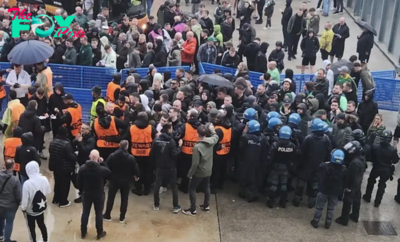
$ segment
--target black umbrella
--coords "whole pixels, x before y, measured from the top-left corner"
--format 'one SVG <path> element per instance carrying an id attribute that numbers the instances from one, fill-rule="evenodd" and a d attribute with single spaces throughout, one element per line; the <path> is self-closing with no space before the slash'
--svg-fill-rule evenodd
<path id="1" fill-rule="evenodd" d="M 223 77 L 219 75 L 215 74 L 206 74 L 199 76 L 199 77 L 198 81 L 207 83 L 211 85 L 223 87 L 233 87 L 233 85 L 230 81 Z"/>
<path id="2" fill-rule="evenodd" d="M 36 40 L 27 40 L 16 45 L 11 51 L 8 55 L 8 60 L 14 64 L 25 65 L 29 65 L 39 63 L 44 61 L 53 55 L 54 49 L 50 46 L 43 42 Z"/>
<path id="3" fill-rule="evenodd" d="M 334 80 L 337 80 L 338 75 L 339 77 L 340 71 L 338 69 L 346 65 L 351 73 L 351 70 L 354 66 L 354 64 L 347 60 L 343 59 L 341 60 L 340 60 L 331 64 L 331 69 L 334 75 Z"/>
<path id="4" fill-rule="evenodd" d="M 377 34 L 376 30 L 368 23 L 359 19 L 358 19 L 354 22 L 361 27 L 361 28 L 366 29 L 372 33 L 376 36 Z"/>

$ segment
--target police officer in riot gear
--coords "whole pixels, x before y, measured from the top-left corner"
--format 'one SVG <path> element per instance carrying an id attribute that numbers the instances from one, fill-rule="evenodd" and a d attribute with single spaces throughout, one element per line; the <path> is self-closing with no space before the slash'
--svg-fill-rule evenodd
<path id="1" fill-rule="evenodd" d="M 311 132 L 305 139 L 301 147 L 300 151 L 302 155 L 302 159 L 299 163 L 298 170 L 299 168 L 297 186 L 295 190 L 295 194 L 294 198 L 292 202 L 295 207 L 299 206 L 302 199 L 302 195 L 305 187 L 307 184 L 307 193 L 309 197 L 308 202 L 308 207 L 312 209 L 315 205 L 315 200 L 318 190 L 318 177 L 319 165 L 324 162 L 330 160 L 330 154 L 332 149 L 331 144 L 328 137 L 324 133 L 324 123 L 321 119 L 317 118 L 312 121 L 311 128 Z"/>
<path id="2" fill-rule="evenodd" d="M 328 136 L 329 139 L 331 143 L 332 147 L 332 149 L 336 149 L 337 146 L 334 138 L 332 133 L 329 129 L 329 127 L 327 123 L 325 121 L 324 123 L 324 133 L 327 137 Z"/>
<path id="3" fill-rule="evenodd" d="M 368 161 L 370 161 L 370 150 L 371 148 L 369 144 L 366 144 L 365 140 L 366 138 L 364 132 L 360 129 L 356 129 L 352 131 L 352 135 L 353 139 L 359 142 L 363 149 L 363 155 L 365 156 L 365 160 Z M 366 166 L 368 169 L 367 163 Z"/>
<path id="4" fill-rule="evenodd" d="M 265 128 L 263 133 L 266 136 L 270 146 L 275 142 L 278 141 L 278 134 L 279 130 L 283 123 L 282 122 L 279 118 L 274 118 L 276 117 L 269 119 L 267 127 Z"/>
<path id="5" fill-rule="evenodd" d="M 343 148 L 345 152 L 345 161 L 349 161 L 348 166 L 348 171 L 347 180 L 345 186 L 345 191 L 343 200 L 343 204 L 341 216 L 334 221 L 342 225 L 347 226 L 350 218 L 353 222 L 358 222 L 361 202 L 361 186 L 365 169 L 365 158 L 363 155 L 363 150 L 362 146 L 359 142 L 354 140 L 346 144 Z"/>
<path id="6" fill-rule="evenodd" d="M 283 126 L 279 131 L 279 141 L 273 143 L 270 150 L 268 155 L 267 166 L 272 168 L 268 178 L 269 190 L 267 205 L 268 207 L 273 208 L 277 195 L 278 185 L 280 186 L 280 206 L 285 209 L 286 205 L 287 197 L 287 192 L 288 170 L 292 162 L 296 159 L 297 147 L 294 143 L 291 142 L 292 132 L 291 128 L 288 126 Z"/>
<path id="7" fill-rule="evenodd" d="M 390 178 L 392 171 L 392 164 L 398 163 L 399 157 L 396 149 L 391 146 L 391 141 L 393 136 L 391 131 L 385 129 L 380 136 L 380 144 L 373 145 L 371 149 L 371 162 L 373 163 L 373 167 L 370 173 L 366 190 L 365 194 L 363 195 L 363 199 L 367 202 L 371 202 L 371 195 L 377 178 L 379 177 L 378 189 L 376 195 L 374 205 L 375 207 L 379 207 L 386 187 L 386 183 Z"/>
<path id="8" fill-rule="evenodd" d="M 245 199 L 249 202 L 253 202 L 258 200 L 258 192 L 262 177 L 262 171 L 261 166 L 266 163 L 267 151 L 268 145 L 267 141 L 265 137 L 260 131 L 260 126 L 259 122 L 255 120 L 252 120 L 248 122 L 244 131 L 245 133 L 242 137 L 240 143 L 240 148 L 242 156 L 240 160 L 239 167 L 240 176 L 239 180 L 240 186 L 239 197 Z"/>
<path id="9" fill-rule="evenodd" d="M 293 113 L 289 116 L 288 120 L 288 124 L 287 125 L 291 128 L 292 132 L 292 134 L 291 141 L 298 146 L 300 146 L 302 143 L 305 137 L 305 135 L 301 133 L 302 132 L 298 129 L 298 125 L 299 125 L 301 120 L 301 116 L 297 113 Z"/>

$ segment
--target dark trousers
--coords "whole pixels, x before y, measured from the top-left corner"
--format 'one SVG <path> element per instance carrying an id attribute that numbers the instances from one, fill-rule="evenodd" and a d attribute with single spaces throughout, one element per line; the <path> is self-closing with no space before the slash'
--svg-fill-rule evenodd
<path id="1" fill-rule="evenodd" d="M 215 155 L 212 169 L 211 182 L 211 188 L 214 189 L 223 189 L 224 181 L 226 177 L 227 169 L 228 156 L 227 155 L 215 157 L 218 155 Z"/>
<path id="2" fill-rule="evenodd" d="M 373 168 L 370 173 L 366 189 L 366 193 L 365 195 L 370 198 L 374 188 L 374 184 L 376 183 L 376 179 L 379 177 L 378 189 L 376 194 L 375 201 L 376 202 L 380 203 L 383 197 L 385 190 L 386 186 L 386 182 L 389 180 L 391 172 L 388 168 L 381 169 L 377 168 Z"/>
<path id="3" fill-rule="evenodd" d="M 335 9 L 337 6 L 337 0 L 333 0 L 333 5 Z"/>
<path id="4" fill-rule="evenodd" d="M 283 44 L 284 48 L 288 48 L 289 46 L 289 35 L 287 31 L 287 24 L 283 24 L 282 26 L 283 40 Z"/>
<path id="5" fill-rule="evenodd" d="M 336 196 L 329 196 L 320 192 L 317 194 L 316 201 L 316 210 L 314 214 L 314 220 L 319 222 L 322 215 L 322 212 L 326 203 L 327 203 L 327 211 L 325 219 L 327 222 L 331 222 L 333 218 L 334 212 L 335 207 L 338 202 L 338 197 Z"/>
<path id="6" fill-rule="evenodd" d="M 260 0 L 257 4 L 257 10 L 259 17 L 258 23 L 259 22 L 261 22 L 262 24 L 263 20 L 263 15 L 264 15 L 263 11 L 265 3 L 265 0 Z"/>
<path id="7" fill-rule="evenodd" d="M 181 178 L 181 182 L 179 188 L 182 192 L 187 193 L 188 193 L 189 182 L 189 178 L 187 176 L 192 164 L 192 157 L 193 156 L 189 155 L 182 154 L 179 160 L 178 159 L 178 164 L 177 168 L 178 176 L 179 177 Z"/>
<path id="8" fill-rule="evenodd" d="M 10 208 L 0 207 L 0 237 L 4 237 L 4 241 L 7 242 L 11 240 L 11 238 L 13 227 L 14 219 L 18 208 L 16 205 L 14 208 Z"/>
<path id="9" fill-rule="evenodd" d="M 350 211 L 352 215 L 352 218 L 358 220 L 361 202 L 361 187 L 357 188 L 359 189 L 349 192 L 345 192 L 343 200 L 343 205 L 342 209 L 341 218 L 345 224 L 347 224 L 349 220 L 350 216 Z"/>
<path id="10" fill-rule="evenodd" d="M 191 211 L 197 210 L 196 209 L 196 191 L 197 187 L 201 184 L 203 185 L 204 183 L 204 201 L 203 205 L 204 207 L 208 207 L 209 206 L 210 194 L 210 177 L 195 177 L 194 175 L 190 181 L 189 187 L 189 191 L 191 207 L 190 206 Z"/>
<path id="11" fill-rule="evenodd" d="M 177 176 L 177 172 L 176 168 L 171 169 L 161 168 L 157 168 L 156 171 L 156 178 L 154 188 L 154 204 L 155 206 L 159 206 L 160 202 L 159 194 L 159 190 L 164 180 L 167 180 L 169 183 L 172 191 L 173 197 L 173 207 L 175 207 L 179 206 L 178 195 L 178 191 L 176 181 Z"/>
<path id="12" fill-rule="evenodd" d="M 89 194 L 83 193 L 82 199 L 82 203 L 83 207 L 81 218 L 81 232 L 86 234 L 87 230 L 87 226 L 91 208 L 93 203 L 94 207 L 95 213 L 95 219 L 97 234 L 101 234 L 103 231 L 103 216 L 104 198 L 104 194 L 102 191 L 101 193 L 93 194 Z"/>
<path id="13" fill-rule="evenodd" d="M 142 160 L 138 160 L 137 158 L 137 161 L 141 175 L 140 179 L 139 180 L 135 182 L 135 188 L 140 191 L 144 188 L 145 191 L 149 191 L 153 180 L 153 168 L 152 164 L 149 159 Z"/>
<path id="14" fill-rule="evenodd" d="M 68 196 L 70 188 L 71 174 L 71 172 L 61 172 L 55 171 L 54 174 L 54 181 L 55 179 L 54 186 L 54 196 L 53 201 L 59 203 L 59 205 L 64 205 L 68 204 Z"/>
<path id="15" fill-rule="evenodd" d="M 127 209 L 130 186 L 130 182 L 128 181 L 122 182 L 111 180 L 110 180 L 108 193 L 107 204 L 105 215 L 106 217 L 110 217 L 113 207 L 116 195 L 119 189 L 121 197 L 120 214 L 120 218 L 122 221 L 125 217 Z"/>
<path id="16" fill-rule="evenodd" d="M 297 53 L 297 51 L 299 40 L 301 36 L 294 33 L 289 33 L 291 34 L 288 34 L 289 45 L 288 46 L 288 55 L 291 57 L 295 56 Z"/>
<path id="17" fill-rule="evenodd" d="M 323 1 L 324 0 L 319 0 L 317 6 L 317 8 L 320 8 Z"/>
<path id="18" fill-rule="evenodd" d="M 277 196 L 278 186 L 280 186 L 279 193 L 285 197 L 286 197 L 287 189 L 288 176 L 289 174 L 286 165 L 280 164 L 275 164 L 275 166 L 271 171 L 268 177 L 269 190 L 269 195 L 270 199 L 274 199 Z"/>
<path id="19" fill-rule="evenodd" d="M 322 60 L 327 60 L 329 56 L 329 52 L 325 51 L 327 50 L 321 49 L 320 48 L 321 56 Z"/>
<path id="20" fill-rule="evenodd" d="M 272 24 L 271 19 L 273 19 L 269 16 L 267 16 L 266 26 L 264 27 L 272 27 Z"/>
<path id="21" fill-rule="evenodd" d="M 42 234 L 43 240 L 44 241 L 48 241 L 48 237 L 47 230 L 46 226 L 44 222 L 44 215 L 43 213 L 37 216 L 32 216 L 28 214 L 26 214 L 26 218 L 28 226 L 31 239 L 32 242 L 36 242 L 36 234 L 35 230 L 36 222 Z"/>
<path id="22" fill-rule="evenodd" d="M 337 0 L 335 1 L 337 6 L 336 12 L 343 12 L 343 6 L 344 8 L 343 4 L 343 0 Z"/>
<path id="23" fill-rule="evenodd" d="M 294 199 L 300 201 L 302 197 L 304 190 L 305 186 L 306 187 L 306 191 L 309 198 L 315 198 L 318 192 L 318 177 L 316 176 L 314 176 L 312 180 L 308 181 L 303 180 L 299 178 L 296 186 Z"/>

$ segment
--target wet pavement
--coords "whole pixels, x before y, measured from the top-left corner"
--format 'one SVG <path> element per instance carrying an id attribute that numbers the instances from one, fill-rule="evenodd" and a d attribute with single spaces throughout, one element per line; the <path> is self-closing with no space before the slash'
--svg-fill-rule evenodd
<path id="1" fill-rule="evenodd" d="M 278 242 L 287 241 L 294 242 L 333 241 L 338 242 L 350 240 L 354 242 L 400 241 L 399 236 L 380 236 L 368 235 L 361 221 L 373 221 L 390 222 L 396 231 L 400 232 L 400 205 L 393 200 L 397 186 L 398 171 L 394 181 L 387 182 L 387 189 L 380 207 L 376 208 L 372 205 L 362 201 L 360 223 L 351 223 L 347 228 L 333 223 L 329 232 L 323 226 L 316 230 L 309 224 L 315 209 L 308 209 L 304 203 L 298 209 L 289 204 L 286 209 L 275 208 L 271 210 L 265 206 L 266 197 L 261 197 L 257 202 L 250 204 L 240 199 L 237 195 L 237 185 L 228 180 L 225 190 L 216 195 L 211 197 L 211 211 L 207 213 L 199 211 L 195 218 L 181 214 L 172 214 L 172 196 L 169 191 L 161 196 L 161 202 L 160 211 L 153 211 L 152 205 L 153 201 L 152 195 L 139 197 L 130 193 L 128 211 L 125 222 L 121 225 L 118 220 L 120 199 L 117 194 L 112 216 L 113 220 L 109 222 L 104 222 L 104 230 L 108 232 L 103 241 L 173 242 L 215 242 L 219 241 L 228 242 Z M 74 204 L 70 207 L 61 208 L 50 203 L 44 217 L 49 233 L 49 241 L 56 242 L 84 241 L 80 239 L 80 216 L 82 209 L 81 204 Z M 284 0 L 277 0 L 270 30 L 263 30 L 261 25 L 255 25 L 257 30 L 257 36 L 271 44 L 268 53 L 273 49 L 275 41 L 282 39 L 279 8 L 284 8 Z M 29 241 L 26 223 L 20 210 L 16 216 L 12 238 L 20 242 Z M 362 32 L 345 13 L 352 36 L 346 41 L 346 49 L 344 58 L 348 58 L 355 53 L 357 41 L 356 36 Z M 376 46 L 373 50 L 369 66 L 371 70 L 387 70 L 393 68 Z M 382 111 L 386 127 L 394 131 L 396 123 L 396 113 L 392 112 Z M 96 231 L 94 223 L 94 212 L 93 209 L 89 221 L 87 241 L 96 240 Z M 48 169 L 48 164 L 45 160 L 41 167 L 42 173 L 48 177 L 52 188 L 54 183 L 52 173 Z M 187 208 L 189 204 L 188 194 L 179 193 L 180 203 L 183 208 Z M 330 15 L 328 18 L 321 17 L 321 31 L 324 22 L 329 21 L 336 23 L 341 15 Z M 299 57 L 296 61 L 285 62 L 287 68 L 292 68 L 299 74 L 297 67 L 301 62 Z M 156 10 L 163 0 L 155 0 L 152 13 L 156 16 Z M 216 6 L 206 0 L 206 7 L 212 14 Z M 298 9 L 303 1 L 295 0 L 292 6 L 294 10 Z M 71 190 L 69 196 L 71 202 L 77 195 L 71 184 Z M 335 218 L 339 216 L 341 209 L 340 202 L 335 211 Z M 365 174 L 363 185 L 363 192 L 369 173 L 369 169 Z M 309 7 L 316 7 L 316 0 L 309 2 Z M 204 194 L 198 194 L 197 201 L 201 202 Z M 190 10 L 181 1 L 183 11 Z M 323 62 L 318 58 L 316 68 Z M 37 228 L 38 241 L 40 241 L 40 232 Z M 52 201 L 52 195 L 48 195 L 48 201 Z M 46 138 L 47 148 L 50 140 Z M 236 31 L 234 39 L 238 39 Z M 236 20 L 237 26 L 240 21 Z"/>

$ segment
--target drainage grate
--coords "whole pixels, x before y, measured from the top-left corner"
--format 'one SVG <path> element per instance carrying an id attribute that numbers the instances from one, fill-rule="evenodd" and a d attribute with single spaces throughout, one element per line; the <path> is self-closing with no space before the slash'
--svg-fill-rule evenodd
<path id="1" fill-rule="evenodd" d="M 391 236 L 396 236 L 398 235 L 395 229 L 391 223 L 392 222 L 384 221 L 363 221 L 363 224 L 366 231 L 368 235 L 372 235 Z"/>

